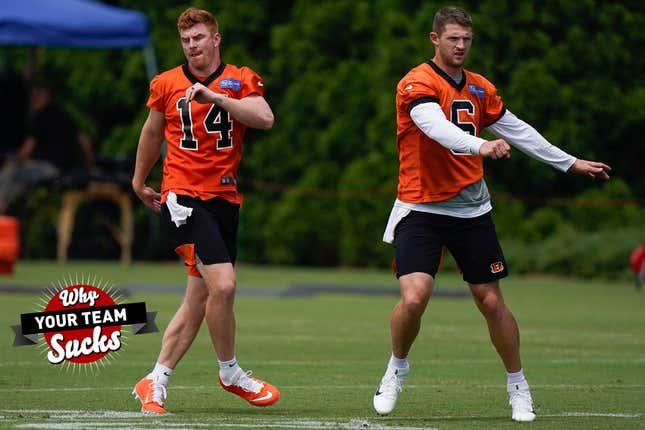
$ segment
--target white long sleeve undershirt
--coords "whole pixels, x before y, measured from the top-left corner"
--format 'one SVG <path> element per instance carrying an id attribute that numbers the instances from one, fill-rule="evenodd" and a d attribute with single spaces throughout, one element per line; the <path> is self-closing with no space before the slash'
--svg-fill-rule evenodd
<path id="1" fill-rule="evenodd" d="M 505 140 L 510 144 L 535 159 L 551 166 L 561 171 L 566 172 L 575 162 L 576 158 L 550 143 L 536 130 L 531 126 L 522 120 L 518 118 L 507 109 L 505 113 L 497 122 L 486 128 L 497 137 Z"/>
<path id="2" fill-rule="evenodd" d="M 503 116 L 488 128 L 494 135 L 505 140 L 510 144 L 528 155 L 557 169 L 566 172 L 577 159 L 559 148 L 551 144 L 538 132 L 531 126 L 518 118 L 507 109 Z M 439 104 L 435 102 L 420 103 L 411 109 L 410 116 L 415 124 L 429 137 L 445 147 L 457 153 L 479 154 L 479 149 L 486 140 L 466 133 L 447 119 Z"/>
<path id="3" fill-rule="evenodd" d="M 412 210 L 462 218 L 473 218 L 489 212 L 492 208 L 484 179 L 481 180 L 463 189 L 457 196 L 442 202 L 420 203 L 406 203 L 396 199 L 383 238 L 384 242 L 393 243 L 395 229 L 398 222 Z M 577 159 L 550 143 L 532 127 L 506 110 L 503 116 L 488 128 L 497 138 L 502 138 L 528 155 L 559 170 L 567 171 Z M 420 103 L 411 109 L 410 115 L 415 124 L 429 137 L 445 147 L 459 153 L 479 154 L 479 149 L 485 140 L 466 133 L 448 120 L 436 102 Z"/>
<path id="4" fill-rule="evenodd" d="M 410 116 L 414 123 L 429 137 L 445 147 L 457 153 L 478 155 L 480 147 L 485 141 L 484 139 L 468 134 L 447 119 L 439 104 L 435 102 L 420 103 L 410 110 Z"/>

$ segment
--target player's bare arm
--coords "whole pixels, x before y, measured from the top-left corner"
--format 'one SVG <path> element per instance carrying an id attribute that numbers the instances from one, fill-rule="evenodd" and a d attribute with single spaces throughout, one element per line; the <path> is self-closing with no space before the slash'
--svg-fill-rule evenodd
<path id="1" fill-rule="evenodd" d="M 132 186 L 133 190 L 145 205 L 157 213 L 160 212 L 160 194 L 152 188 L 147 186 L 145 182 L 152 168 L 158 159 L 160 154 L 163 141 L 163 132 L 165 124 L 165 120 L 162 113 L 151 109 L 142 129 L 137 150 L 135 169 L 132 181 Z"/>
<path id="2" fill-rule="evenodd" d="M 584 160 L 580 159 L 576 159 L 573 165 L 569 168 L 568 173 L 573 173 L 582 175 L 587 176 L 593 178 L 599 177 L 604 180 L 610 179 L 608 172 L 611 172 L 611 167 L 603 163 L 599 162 Z"/>
<path id="3" fill-rule="evenodd" d="M 265 99 L 261 96 L 256 94 L 251 95 L 239 100 L 227 97 L 227 95 L 215 92 L 206 87 L 200 83 L 196 83 L 186 90 L 186 97 L 188 101 L 195 101 L 199 103 L 211 103 L 216 104 L 226 110 L 238 120 L 247 126 L 253 128 L 267 130 L 273 126 L 274 122 L 274 116 L 272 111 Z"/>
<path id="4" fill-rule="evenodd" d="M 482 144 L 479 151 L 481 156 L 494 159 L 507 158 L 511 157 L 510 149 L 510 145 L 503 139 L 495 139 L 497 140 L 487 141 Z"/>

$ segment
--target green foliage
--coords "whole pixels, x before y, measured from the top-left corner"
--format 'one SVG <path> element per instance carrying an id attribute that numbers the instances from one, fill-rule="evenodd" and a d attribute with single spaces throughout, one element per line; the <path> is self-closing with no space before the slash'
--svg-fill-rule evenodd
<path id="1" fill-rule="evenodd" d="M 498 235 L 501 237 L 519 238 L 523 236 L 523 229 L 520 221 L 525 217 L 526 211 L 525 205 L 519 200 L 506 195 L 501 195 L 493 194 L 493 209 L 492 214 Z"/>
<path id="2" fill-rule="evenodd" d="M 357 159 L 347 168 L 342 176 L 339 188 L 341 195 L 338 211 L 339 216 L 340 260 L 344 265 L 359 266 L 386 267 L 391 263 L 393 254 L 392 247 L 382 242 L 382 232 L 384 231 L 395 194 L 395 190 L 390 178 L 396 174 L 396 165 L 380 153 L 372 152 L 367 156 Z"/>
<path id="3" fill-rule="evenodd" d="M 610 229 L 595 231 L 581 231 L 571 228 L 567 228 L 557 235 L 549 237 L 537 244 L 529 244 L 511 241 L 503 243 L 509 264 L 513 273 L 551 273 L 565 276 L 588 277 L 607 277 L 629 279 L 633 276 L 629 271 L 627 263 L 631 251 L 637 246 L 644 236 L 644 230 L 639 228 L 621 229 Z"/>
<path id="4" fill-rule="evenodd" d="M 44 258 L 49 259 L 56 257 L 56 232 L 55 228 L 58 214 L 57 209 L 60 205 L 60 195 L 54 193 L 50 193 L 45 189 L 41 187 L 33 191 L 32 195 L 28 202 L 26 209 L 26 216 L 21 217 L 21 255 L 27 258 L 33 258 L 40 259 Z"/>
<path id="5" fill-rule="evenodd" d="M 599 188 L 592 188 L 569 200 L 565 199 L 547 201 L 547 205 L 530 212 L 520 201 L 502 198 L 493 211 L 497 229 L 512 270 L 521 273 L 547 272 L 571 276 L 626 276 L 628 257 L 634 248 L 645 240 L 645 226 L 641 223 L 645 216 L 645 209 L 635 203 L 628 187 L 622 180 L 616 179 Z"/>
<path id="6" fill-rule="evenodd" d="M 641 226 L 644 219 L 645 211 L 635 203 L 630 189 L 624 181 L 617 179 L 605 184 L 602 189 L 590 189 L 580 194 L 573 200 L 573 204 L 567 208 L 568 218 L 578 227 L 585 230 L 590 230 L 600 228 L 610 228 L 619 229 L 628 226 Z"/>
<path id="7" fill-rule="evenodd" d="M 436 10 L 444 3 L 407 0 L 308 1 L 226 0 L 214 4 L 205 0 L 188 3 L 165 0 L 111 0 L 116 5 L 140 10 L 148 15 L 160 71 L 184 62 L 177 34 L 176 18 L 188 5 L 211 9 L 218 19 L 223 37 L 223 61 L 252 67 L 266 79 L 266 96 L 277 118 L 273 131 L 249 133 L 240 179 L 247 197 L 240 226 L 240 257 L 246 261 L 325 265 L 389 266 L 393 249 L 379 241 L 395 194 L 397 162 L 395 140 L 394 89 L 399 79 L 411 68 L 434 55 L 427 37 Z M 645 148 L 641 135 L 645 90 L 637 72 L 645 69 L 645 56 L 639 55 L 645 42 L 645 13 L 639 3 L 586 0 L 575 2 L 545 1 L 457 1 L 474 15 L 475 39 L 467 67 L 492 80 L 510 110 L 539 130 L 550 142 L 579 157 L 604 161 L 613 166 L 615 178 L 605 186 L 562 174 L 514 150 L 512 159 L 485 163 L 492 193 L 497 231 L 510 248 L 536 250 L 574 235 L 586 238 L 598 232 L 642 232 Z M 147 111 L 147 79 L 140 50 L 101 51 L 39 49 L 39 69 L 51 79 L 64 103 L 105 156 L 132 159 Z M 557 261 L 538 264 L 535 255 L 515 271 L 559 270 Z M 41 226 L 32 231 L 26 255 L 36 255 L 32 248 L 45 242 L 47 229 Z M 8 48 L 5 57 L 12 68 L 27 57 L 16 48 Z M 136 232 L 151 228 L 148 216 L 138 215 Z M 620 246 L 616 246 L 609 272 L 615 273 Z M 160 162 L 152 174 L 151 183 L 159 185 Z M 567 269 L 590 274 L 584 267 L 568 264 Z M 46 222 L 36 217 L 32 225 Z"/>
<path id="8" fill-rule="evenodd" d="M 527 243 L 538 243 L 547 238 L 558 234 L 562 231 L 568 229 L 570 226 L 569 222 L 565 219 L 562 213 L 553 207 L 542 207 L 533 212 L 529 218 L 520 224 L 522 231 L 522 236 Z"/>
<path id="9" fill-rule="evenodd" d="M 333 194 L 325 191 L 336 189 L 335 179 L 338 175 L 338 166 L 333 163 L 319 163 L 308 169 L 296 188 L 285 193 L 272 212 L 266 222 L 265 239 L 271 244 L 266 257 L 269 262 L 283 264 L 303 264 L 312 265 L 335 264 L 339 262 L 337 253 L 339 237 L 338 232 L 338 221 L 336 208 L 337 200 Z"/>

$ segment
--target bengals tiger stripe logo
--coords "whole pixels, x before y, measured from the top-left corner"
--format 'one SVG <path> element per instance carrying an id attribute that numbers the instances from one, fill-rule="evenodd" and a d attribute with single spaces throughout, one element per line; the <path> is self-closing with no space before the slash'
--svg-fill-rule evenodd
<path id="1" fill-rule="evenodd" d="M 496 262 L 495 262 L 490 265 L 491 273 L 495 274 L 503 271 L 504 269 L 504 264 L 500 261 Z"/>

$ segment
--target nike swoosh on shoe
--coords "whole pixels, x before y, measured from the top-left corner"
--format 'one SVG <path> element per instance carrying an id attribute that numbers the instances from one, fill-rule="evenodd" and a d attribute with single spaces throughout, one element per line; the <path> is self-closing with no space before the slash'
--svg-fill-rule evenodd
<path id="1" fill-rule="evenodd" d="M 267 400 L 272 398 L 273 397 L 273 393 L 269 391 L 267 394 L 259 398 L 254 399 L 250 400 L 253 402 L 257 402 Z"/>

